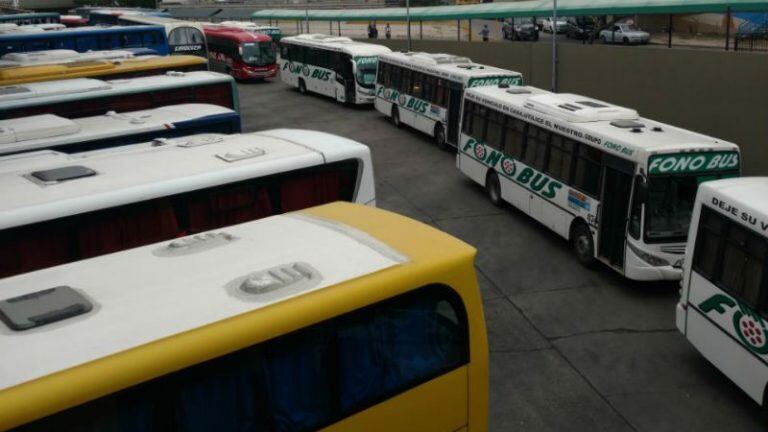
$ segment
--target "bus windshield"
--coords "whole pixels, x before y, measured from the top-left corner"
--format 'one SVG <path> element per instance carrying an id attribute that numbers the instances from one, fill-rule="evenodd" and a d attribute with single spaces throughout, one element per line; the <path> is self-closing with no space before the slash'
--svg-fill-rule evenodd
<path id="1" fill-rule="evenodd" d="M 367 88 L 373 88 L 375 84 L 377 69 L 378 58 L 374 56 L 372 57 L 359 57 L 355 58 L 357 68 L 356 77 L 357 83 L 361 86 Z"/>
<path id="2" fill-rule="evenodd" d="M 649 193 L 646 207 L 645 228 L 646 240 L 653 242 L 682 242 L 686 241 L 698 185 L 704 182 L 720 178 L 736 176 L 736 174 L 725 174 L 713 172 L 699 175 L 677 176 L 651 176 L 648 183 Z"/>
<path id="3" fill-rule="evenodd" d="M 242 44 L 242 58 L 245 63 L 252 66 L 266 66 L 275 63 L 276 59 L 275 51 L 271 43 L 267 42 L 262 42 L 258 43 L 246 43 Z"/>

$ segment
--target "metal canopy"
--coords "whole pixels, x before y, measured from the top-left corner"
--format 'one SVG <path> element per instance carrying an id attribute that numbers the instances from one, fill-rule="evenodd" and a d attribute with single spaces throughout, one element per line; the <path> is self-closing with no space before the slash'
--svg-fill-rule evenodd
<path id="1" fill-rule="evenodd" d="M 251 7 L 252 8 L 224 8 L 218 13 L 212 17 L 218 20 L 250 20 L 255 8 Z"/>
<path id="2" fill-rule="evenodd" d="M 731 12 L 747 11 L 751 12 L 768 11 L 768 1 L 746 0 L 562 0 L 558 6 L 558 14 L 562 16 L 596 15 L 647 14 L 701 13 L 724 13 L 730 8 Z M 517 2 L 490 3 L 450 6 L 414 7 L 410 8 L 410 19 L 426 21 L 541 16 L 552 16 L 552 0 L 528 0 Z M 254 12 L 250 18 L 264 20 L 269 19 L 329 21 L 339 21 L 406 20 L 406 8 L 379 8 L 375 9 L 300 10 L 268 9 Z"/>

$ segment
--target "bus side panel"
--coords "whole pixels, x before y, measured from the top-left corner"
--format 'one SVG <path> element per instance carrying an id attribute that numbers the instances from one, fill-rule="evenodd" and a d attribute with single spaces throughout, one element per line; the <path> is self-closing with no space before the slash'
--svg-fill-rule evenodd
<path id="1" fill-rule="evenodd" d="M 381 97 L 377 96 L 374 103 L 376 110 L 388 117 L 392 116 L 391 115 L 391 111 L 393 104 L 386 100 Z"/>
<path id="2" fill-rule="evenodd" d="M 323 430 L 330 432 L 388 431 L 441 432 L 455 431 L 467 425 L 467 406 L 468 367 L 464 366 L 425 383 L 417 387 L 341 421 Z"/>
<path id="3" fill-rule="evenodd" d="M 761 404 L 768 377 L 768 356 L 753 353 L 739 340 L 734 323 L 733 314 L 739 311 L 739 306 L 731 307 L 721 304 L 722 312 L 715 309 L 703 308 L 702 303 L 724 293 L 693 270 L 690 274 L 691 282 L 687 318 L 686 335 L 693 346 L 711 363 L 727 376 L 756 402 Z"/>
<path id="4" fill-rule="evenodd" d="M 282 58 L 278 61 L 280 72 L 280 77 L 283 82 L 294 87 L 298 87 L 298 79 L 297 75 L 289 71 L 288 68 L 291 62 L 287 60 L 283 60 Z"/>

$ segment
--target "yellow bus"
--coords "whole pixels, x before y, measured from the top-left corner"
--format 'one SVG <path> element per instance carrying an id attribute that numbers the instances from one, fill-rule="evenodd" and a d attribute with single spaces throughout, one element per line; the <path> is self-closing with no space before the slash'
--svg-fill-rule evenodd
<path id="1" fill-rule="evenodd" d="M 130 78 L 163 74 L 170 71 L 185 72 L 192 71 L 207 70 L 207 60 L 198 56 L 184 55 L 176 56 L 139 56 L 132 58 L 120 60 L 105 60 L 70 62 L 71 63 L 22 66 L 13 66 L 0 69 L 0 86 L 22 84 L 35 82 L 79 78 L 100 78 L 109 79 Z"/>
<path id="2" fill-rule="evenodd" d="M 0 279 L 0 429 L 19 427 L 23 431 L 87 430 L 312 431 L 484 431 L 487 427 L 488 391 L 488 350 L 481 298 L 473 265 L 476 249 L 427 225 L 373 207 L 337 202 L 21 275 Z"/>

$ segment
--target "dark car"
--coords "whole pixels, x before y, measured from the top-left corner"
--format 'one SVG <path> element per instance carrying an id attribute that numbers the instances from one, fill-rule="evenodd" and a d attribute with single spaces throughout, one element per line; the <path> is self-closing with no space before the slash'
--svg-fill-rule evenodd
<path id="1" fill-rule="evenodd" d="M 537 41 L 539 38 L 539 30 L 537 26 L 532 23 L 528 23 L 516 24 L 506 23 L 503 28 L 504 37 L 505 39 L 521 41 Z"/>
<path id="2" fill-rule="evenodd" d="M 596 30 L 595 22 L 591 19 L 585 18 L 577 18 L 568 20 L 565 33 L 567 37 L 579 40 L 589 39 L 592 35 L 593 38 Z"/>

